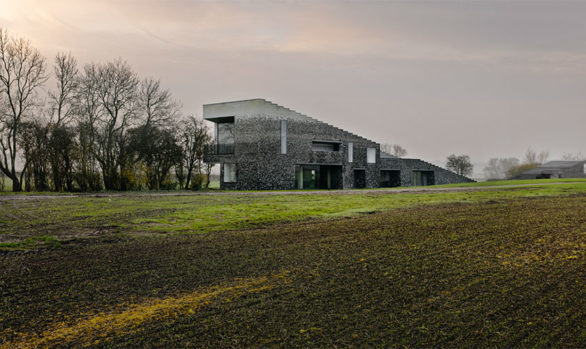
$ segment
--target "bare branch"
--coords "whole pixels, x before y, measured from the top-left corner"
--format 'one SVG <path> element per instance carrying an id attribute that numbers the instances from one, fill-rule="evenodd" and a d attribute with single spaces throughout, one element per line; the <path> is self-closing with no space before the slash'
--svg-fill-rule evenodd
<path id="1" fill-rule="evenodd" d="M 54 70 L 55 77 L 57 81 L 56 91 L 48 93 L 51 103 L 51 116 L 56 119 L 53 121 L 55 125 L 67 124 L 73 116 L 75 111 L 75 103 L 77 99 L 76 93 L 78 80 L 77 79 L 78 71 L 76 59 L 70 54 L 58 53 L 55 59 Z"/>
<path id="2" fill-rule="evenodd" d="M 167 126 L 175 120 L 179 113 L 180 104 L 172 99 L 172 96 L 169 90 L 161 88 L 159 80 L 155 80 L 151 78 L 146 78 L 141 83 L 138 102 L 142 113 L 143 113 L 144 123 L 147 126 Z"/>
<path id="3" fill-rule="evenodd" d="M 9 36 L 6 30 L 0 29 L 0 131 L 0 146 L 4 156 L 4 160 L 0 167 L 3 172 L 13 181 L 13 190 L 17 191 L 21 190 L 21 183 L 17 174 L 16 166 L 18 151 L 17 136 L 21 125 L 23 121 L 37 105 L 37 90 L 47 81 L 45 60 L 38 50 L 32 47 L 29 41 L 21 38 L 13 38 Z"/>

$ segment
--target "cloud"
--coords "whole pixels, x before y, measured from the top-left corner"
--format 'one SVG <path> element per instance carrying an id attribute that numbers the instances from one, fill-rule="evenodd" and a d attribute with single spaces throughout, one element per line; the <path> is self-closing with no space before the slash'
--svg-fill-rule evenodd
<path id="1" fill-rule="evenodd" d="M 377 55 L 391 59 L 420 60 L 497 61 L 518 55 L 523 59 L 531 54 L 546 61 L 555 59 L 557 54 L 550 57 L 551 51 L 580 58 L 586 51 L 582 44 L 586 30 L 586 21 L 581 20 L 579 14 L 586 10 L 586 4 L 566 3 L 561 4 L 490 2 L 456 2 L 424 3 L 386 2 L 232 2 L 160 1 L 150 0 L 121 2 L 112 0 L 83 2 L 70 0 L 55 2 L 36 0 L 20 0 L 9 4 L 0 16 L 7 21 L 39 37 L 39 41 L 46 42 L 63 38 L 63 34 L 78 31 L 87 37 L 117 35 L 120 40 L 127 38 L 156 41 L 154 44 L 207 50 L 230 51 L 248 50 L 335 54 L 356 56 Z"/>
<path id="2" fill-rule="evenodd" d="M 124 57 L 143 75 L 159 77 L 183 102 L 187 112 L 198 112 L 203 103 L 255 97 L 267 98 L 382 142 L 401 143 L 414 155 L 437 160 L 465 144 L 475 159 L 520 154 L 530 145 L 560 152 L 586 152 L 583 134 L 586 82 L 586 22 L 582 17 L 586 10 L 585 2 L 457 1 L 252 1 L 124 0 L 78 1 L 0 0 L 0 26 L 7 26 L 10 32 L 28 38 L 49 58 L 58 51 L 71 51 L 82 63 Z M 454 138 L 455 128 L 466 126 L 466 132 Z"/>

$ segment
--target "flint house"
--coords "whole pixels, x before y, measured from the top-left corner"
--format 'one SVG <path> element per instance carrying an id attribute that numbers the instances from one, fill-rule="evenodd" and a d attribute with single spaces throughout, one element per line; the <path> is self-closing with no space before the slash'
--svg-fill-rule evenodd
<path id="1" fill-rule="evenodd" d="M 263 99 L 247 100 L 203 105 L 203 119 L 214 123 L 215 137 L 213 145 L 206 148 L 204 159 L 206 163 L 220 164 L 220 188 L 225 189 L 254 190 L 269 189 L 335 189 L 416 186 L 468 182 L 472 180 L 418 159 L 398 158 L 380 151 L 380 144 Z"/>

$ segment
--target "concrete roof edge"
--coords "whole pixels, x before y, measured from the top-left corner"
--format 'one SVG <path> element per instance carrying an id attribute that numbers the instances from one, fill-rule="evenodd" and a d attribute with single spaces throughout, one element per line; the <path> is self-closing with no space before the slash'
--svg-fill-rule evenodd
<path id="1" fill-rule="evenodd" d="M 203 104 L 203 106 L 209 106 L 223 104 L 239 103 L 253 101 L 263 101 L 269 103 L 271 103 L 265 99 L 261 98 L 250 98 L 252 99 L 247 99 L 231 101 L 221 102 L 211 103 Z"/>

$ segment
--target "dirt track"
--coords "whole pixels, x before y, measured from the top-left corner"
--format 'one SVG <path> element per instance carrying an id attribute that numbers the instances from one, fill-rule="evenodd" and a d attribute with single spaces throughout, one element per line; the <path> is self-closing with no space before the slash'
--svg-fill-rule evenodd
<path id="1" fill-rule="evenodd" d="M 19 200 L 28 200 L 51 199 L 86 197 L 92 198 L 109 197 L 149 197 L 172 196 L 188 196 L 211 195 L 307 195 L 314 194 L 341 195 L 364 194 L 389 194 L 412 193 L 449 192 L 472 191 L 541 186 L 548 185 L 575 184 L 580 182 L 556 182 L 552 183 L 519 184 L 511 185 L 487 186 L 454 187 L 452 188 L 447 187 L 411 188 L 366 189 L 325 190 L 304 190 L 282 191 L 212 191 L 192 192 L 188 191 L 166 192 L 116 192 L 94 193 L 72 194 L 39 195 L 31 194 L 16 194 L 0 195 L 0 201 Z"/>

